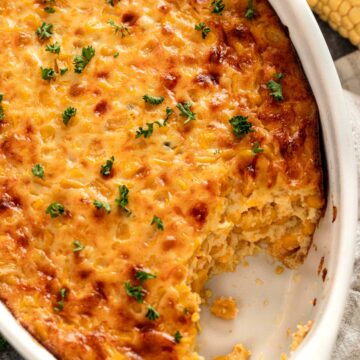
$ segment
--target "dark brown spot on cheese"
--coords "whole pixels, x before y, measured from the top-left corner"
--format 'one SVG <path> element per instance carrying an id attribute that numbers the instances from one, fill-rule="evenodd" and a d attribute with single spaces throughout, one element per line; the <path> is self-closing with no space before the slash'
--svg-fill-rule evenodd
<path id="1" fill-rule="evenodd" d="M 212 85 L 217 85 L 219 84 L 220 74 L 216 72 L 208 72 L 210 73 L 205 73 L 197 75 L 195 79 L 195 82 L 200 85 L 204 87 L 206 87 Z"/>
<path id="2" fill-rule="evenodd" d="M 190 209 L 190 214 L 195 220 L 199 225 L 203 225 L 205 223 L 208 213 L 208 208 L 207 204 L 206 204 L 202 202 L 199 203 Z"/>
<path id="3" fill-rule="evenodd" d="M 15 197 L 12 196 L 7 193 L 3 193 L 0 197 L 0 212 L 5 211 L 8 209 L 12 209 L 19 208 L 21 207 L 21 203 L 19 198 Z"/>
<path id="4" fill-rule="evenodd" d="M 95 114 L 99 116 L 104 115 L 108 110 L 108 104 L 106 100 L 102 100 L 95 106 L 94 110 Z"/>
<path id="5" fill-rule="evenodd" d="M 126 12 L 128 13 L 124 13 L 122 17 L 122 22 L 125 24 L 130 26 L 135 24 L 139 17 L 136 13 L 132 12 Z"/>
<path id="6" fill-rule="evenodd" d="M 176 86 L 178 82 L 178 77 L 176 74 L 172 73 L 167 73 L 169 74 L 164 75 L 162 79 L 165 87 L 170 90 L 173 90 Z"/>
<path id="7" fill-rule="evenodd" d="M 229 35 L 234 37 L 236 40 L 240 41 L 242 45 L 247 46 L 254 44 L 255 44 L 255 40 L 249 28 L 249 27 L 244 24 L 239 24 L 234 28 L 233 28 Z"/>
<path id="8" fill-rule="evenodd" d="M 77 97 L 85 93 L 86 89 L 84 85 L 79 83 L 76 83 L 71 86 L 69 90 L 69 95 L 73 97 Z"/>
<path id="9" fill-rule="evenodd" d="M 105 300 L 107 300 L 107 296 L 105 290 L 105 283 L 102 281 L 96 281 L 94 285 L 94 289 L 95 291 L 99 296 L 101 298 Z"/>
<path id="10" fill-rule="evenodd" d="M 227 51 L 225 46 L 221 44 L 216 44 L 218 45 L 214 46 L 210 49 L 209 58 L 209 63 L 214 64 L 220 64 L 224 62 Z"/>
<path id="11" fill-rule="evenodd" d="M 109 72 L 104 70 L 105 71 L 100 71 L 96 74 L 97 78 L 102 79 L 108 79 L 109 75 Z"/>

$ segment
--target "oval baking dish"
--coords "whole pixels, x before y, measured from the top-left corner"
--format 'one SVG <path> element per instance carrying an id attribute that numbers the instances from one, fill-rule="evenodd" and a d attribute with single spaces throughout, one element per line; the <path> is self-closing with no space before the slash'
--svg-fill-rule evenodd
<path id="1" fill-rule="evenodd" d="M 292 354 L 291 359 L 303 360 L 314 359 L 324 360 L 329 359 L 343 311 L 353 265 L 354 241 L 357 218 L 357 183 L 350 125 L 346 120 L 346 113 L 341 86 L 332 59 L 316 22 L 305 0 L 269 0 L 289 32 L 315 96 L 320 112 L 322 131 L 328 175 L 328 194 L 327 209 L 315 235 L 314 243 L 304 264 L 296 271 L 286 270 L 282 277 L 271 275 L 271 270 L 275 266 L 265 257 L 256 257 L 248 261 L 252 264 L 247 270 L 240 267 L 235 273 L 222 275 L 212 279 L 209 284 L 214 293 L 236 295 L 241 299 L 240 314 L 236 321 L 224 324 L 208 316 L 206 308 L 202 320 L 202 332 L 199 337 L 199 351 L 207 360 L 216 355 L 229 353 L 234 344 L 241 342 L 253 352 L 253 359 L 279 359 L 280 353 L 288 353 L 289 347 L 288 328 L 295 329 L 296 325 L 309 320 L 313 321 L 312 329 L 298 349 Z M 14 347 L 28 360 L 49 360 L 55 358 L 41 346 L 20 326 L 3 304 L 0 304 L 0 330 Z M 262 289 L 254 291 L 254 279 Z"/>

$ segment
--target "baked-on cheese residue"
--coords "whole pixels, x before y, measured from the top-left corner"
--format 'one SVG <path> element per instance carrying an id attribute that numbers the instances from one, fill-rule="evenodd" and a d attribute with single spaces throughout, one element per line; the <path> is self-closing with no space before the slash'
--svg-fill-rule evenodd
<path id="1" fill-rule="evenodd" d="M 210 275 L 233 269 L 242 258 L 262 247 L 289 267 L 296 267 L 305 258 L 324 204 L 318 143 L 318 118 L 317 107 L 287 35 L 267 1 L 226 0 L 0 0 L 0 7 L 0 293 L 0 297 L 18 319 L 44 346 L 61 359 L 199 359 L 194 346 L 199 318 L 200 291 Z"/>

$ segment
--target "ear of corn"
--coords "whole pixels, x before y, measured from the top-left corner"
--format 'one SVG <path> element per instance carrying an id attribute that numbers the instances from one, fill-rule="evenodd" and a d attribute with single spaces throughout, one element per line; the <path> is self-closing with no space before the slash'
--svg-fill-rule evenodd
<path id="1" fill-rule="evenodd" d="M 360 0 L 307 0 L 313 10 L 320 15 L 321 18 L 326 21 L 343 36 L 349 39 L 355 46 L 360 46 Z"/>

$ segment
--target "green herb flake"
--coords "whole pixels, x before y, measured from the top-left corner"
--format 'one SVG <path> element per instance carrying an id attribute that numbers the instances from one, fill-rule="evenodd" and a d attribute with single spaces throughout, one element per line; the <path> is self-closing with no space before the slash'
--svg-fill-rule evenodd
<path id="1" fill-rule="evenodd" d="M 212 1 L 211 5 L 213 8 L 212 13 L 213 13 L 217 14 L 222 15 L 222 11 L 224 10 L 225 6 L 223 2 L 223 0 L 215 0 L 213 1 Z"/>
<path id="2" fill-rule="evenodd" d="M 42 40 L 50 38 L 53 34 L 53 26 L 52 24 L 48 24 L 44 22 L 43 22 L 41 26 L 36 30 L 36 34 L 40 40 Z"/>
<path id="3" fill-rule="evenodd" d="M 3 100 L 4 95 L 1 92 L 0 95 L 0 121 L 2 121 L 4 119 L 5 115 L 3 107 L 1 104 L 1 103 Z"/>
<path id="4" fill-rule="evenodd" d="M 183 337 L 180 332 L 181 331 L 176 331 L 174 335 L 174 339 L 175 343 L 180 343 L 180 342 Z"/>
<path id="5" fill-rule="evenodd" d="M 122 38 L 126 36 L 126 35 L 130 35 L 130 31 L 129 30 L 126 26 L 118 24 L 116 24 L 112 19 L 108 20 L 108 24 L 112 27 L 114 28 L 115 34 L 119 33 L 120 32 Z"/>
<path id="6" fill-rule="evenodd" d="M 112 56 L 115 58 L 116 58 L 120 55 L 119 52 L 117 52 Z"/>
<path id="7" fill-rule="evenodd" d="M 105 210 L 107 214 L 111 213 L 111 208 L 109 204 L 104 202 L 101 202 L 97 200 L 94 200 L 93 202 L 93 206 L 94 205 L 96 209 L 101 210 L 99 209 L 103 209 Z"/>
<path id="8" fill-rule="evenodd" d="M 142 284 L 146 281 L 151 279 L 155 279 L 156 277 L 156 275 L 149 273 L 145 271 L 139 270 L 137 270 L 135 276 L 136 279 Z"/>
<path id="9" fill-rule="evenodd" d="M 282 85 L 281 82 L 284 77 L 285 76 L 281 73 L 278 73 L 274 75 L 274 78 L 278 80 L 278 82 L 271 80 L 267 83 L 267 87 L 270 91 L 270 95 L 277 101 L 282 101 L 283 99 Z"/>
<path id="10" fill-rule="evenodd" d="M 253 19 L 256 15 L 256 12 L 255 12 L 253 0 L 248 0 L 248 3 L 245 15 L 245 18 L 249 20 Z"/>
<path id="11" fill-rule="evenodd" d="M 44 175 L 44 169 L 42 165 L 38 163 L 33 166 L 32 171 L 33 175 L 42 179 L 43 179 Z"/>
<path id="12" fill-rule="evenodd" d="M 152 221 L 150 225 L 156 224 L 156 226 L 159 230 L 163 231 L 164 230 L 164 226 L 162 220 L 158 217 L 154 215 Z"/>
<path id="13" fill-rule="evenodd" d="M 195 25 L 195 30 L 200 31 L 201 31 L 202 37 L 203 39 L 207 39 L 206 38 L 208 34 L 211 30 L 210 28 L 205 25 L 205 23 L 201 22 Z"/>
<path id="14" fill-rule="evenodd" d="M 80 55 L 76 55 L 73 61 L 73 62 L 75 69 L 74 68 L 75 73 L 82 73 L 90 61 L 94 56 L 95 54 L 95 50 L 92 46 L 88 46 L 88 47 L 82 49 L 82 54 Z"/>
<path id="15" fill-rule="evenodd" d="M 115 159 L 115 157 L 113 156 L 108 160 L 107 160 L 105 164 L 101 165 L 101 169 L 100 171 L 101 175 L 105 176 L 106 177 L 111 175 L 111 173 Z"/>
<path id="16" fill-rule="evenodd" d="M 5 351 L 8 347 L 8 343 L 4 337 L 3 338 L 2 334 L 0 334 L 0 352 Z"/>
<path id="17" fill-rule="evenodd" d="M 66 68 L 61 68 L 60 70 L 60 74 L 61 76 L 65 74 L 68 70 L 67 66 Z"/>
<path id="18" fill-rule="evenodd" d="M 55 203 L 50 204 L 46 210 L 46 214 L 48 214 L 52 217 L 50 218 L 56 218 L 65 214 L 65 207 L 61 204 L 57 202 L 53 202 Z"/>
<path id="19" fill-rule="evenodd" d="M 139 303 L 143 303 L 145 295 L 145 291 L 143 287 L 141 286 L 132 286 L 130 282 L 128 280 L 124 285 L 127 295 L 134 298 Z"/>
<path id="20" fill-rule="evenodd" d="M 119 185 L 119 198 L 115 199 L 115 201 L 120 208 L 123 209 L 129 216 L 131 213 L 131 212 L 127 207 L 129 201 L 128 198 L 129 190 L 125 185 L 121 185 L 120 187 Z"/>
<path id="21" fill-rule="evenodd" d="M 71 118 L 75 116 L 77 112 L 77 109 L 73 107 L 67 107 L 69 108 L 65 109 L 62 115 L 63 122 L 65 125 L 69 125 L 68 124 L 71 119 Z"/>
<path id="22" fill-rule="evenodd" d="M 115 1 L 117 0 L 106 0 L 106 3 L 114 7 L 116 5 Z"/>
<path id="23" fill-rule="evenodd" d="M 158 312 L 150 305 L 148 305 L 148 310 L 145 316 L 150 320 L 153 321 L 157 320 L 160 316 Z"/>
<path id="24" fill-rule="evenodd" d="M 56 74 L 54 69 L 50 68 L 42 68 L 41 66 L 41 75 L 43 80 L 47 80 L 49 81 L 55 78 Z"/>
<path id="25" fill-rule="evenodd" d="M 49 45 L 46 46 L 46 51 L 49 52 L 57 54 L 59 54 L 61 49 L 59 44 L 57 41 L 56 43 Z"/>
<path id="26" fill-rule="evenodd" d="M 174 110 L 169 107 L 167 107 L 166 110 L 166 116 L 164 120 L 164 126 L 166 126 L 166 125 L 169 120 L 171 116 L 174 112 Z"/>
<path id="27" fill-rule="evenodd" d="M 185 102 L 183 103 L 178 103 L 176 107 L 180 110 L 181 114 L 181 116 L 187 117 L 187 118 L 184 122 L 184 124 L 187 124 L 196 119 L 196 115 L 195 113 L 191 111 L 192 103 L 190 102 Z"/>
<path id="28" fill-rule="evenodd" d="M 248 117 L 240 116 L 233 116 L 229 121 L 233 128 L 233 133 L 237 138 L 241 138 L 252 131 L 252 124 L 248 121 Z"/>
<path id="29" fill-rule="evenodd" d="M 143 97 L 143 101 L 144 99 L 145 103 L 148 103 L 152 105 L 158 105 L 162 103 L 165 99 L 165 97 L 161 96 L 151 96 L 146 94 Z"/>
<path id="30" fill-rule="evenodd" d="M 50 14 L 51 14 L 55 13 L 55 9 L 52 7 L 48 7 L 48 6 L 44 8 L 44 11 Z"/>
<path id="31" fill-rule="evenodd" d="M 73 242 L 73 252 L 76 253 L 81 251 L 85 249 L 85 246 L 78 240 L 77 240 Z"/>
<path id="32" fill-rule="evenodd" d="M 255 156 L 256 154 L 264 152 L 264 149 L 260 147 L 260 146 L 259 142 L 255 142 L 254 146 L 253 144 L 252 152 Z"/>
<path id="33" fill-rule="evenodd" d="M 61 290 L 60 288 L 59 295 L 60 299 L 57 303 L 57 306 L 54 307 L 54 311 L 61 312 L 59 311 L 63 311 L 64 307 L 65 297 L 66 299 L 67 292 L 66 288 L 62 288 Z"/>

